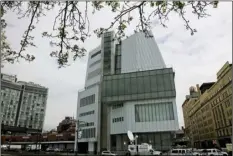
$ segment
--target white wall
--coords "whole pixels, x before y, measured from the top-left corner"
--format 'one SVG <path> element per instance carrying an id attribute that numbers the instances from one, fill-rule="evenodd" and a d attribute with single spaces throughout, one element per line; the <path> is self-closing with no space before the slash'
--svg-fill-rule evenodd
<path id="1" fill-rule="evenodd" d="M 153 100 L 133 101 L 129 101 L 124 103 L 124 107 L 112 110 L 111 111 L 111 120 L 114 118 L 122 116 L 124 117 L 124 121 L 122 122 L 112 123 L 112 120 L 111 123 L 111 134 L 116 134 L 125 133 L 129 130 L 133 132 L 148 132 L 167 131 L 175 131 L 179 129 L 178 121 L 177 110 L 175 99 L 175 98 L 171 99 L 167 99 Z M 135 110 L 134 106 L 137 104 L 159 103 L 161 103 L 162 102 L 172 102 L 173 104 L 174 116 L 175 120 L 165 121 L 145 122 L 135 122 Z"/>
<path id="2" fill-rule="evenodd" d="M 121 72 L 124 73 L 131 72 L 148 70 L 165 68 L 166 67 L 163 59 L 159 49 L 154 39 L 155 38 L 146 38 L 144 33 L 137 33 L 122 41 L 122 53 L 121 62 L 122 60 L 121 68 Z"/>
<path id="3" fill-rule="evenodd" d="M 97 85 L 93 87 L 85 90 L 81 92 L 79 92 L 78 97 L 77 115 L 76 119 L 81 121 L 88 122 L 94 122 L 94 126 L 84 127 L 82 129 L 90 128 L 94 128 L 95 127 L 97 132 L 98 116 L 98 106 L 99 108 L 98 97 L 99 85 Z M 88 105 L 81 107 L 80 106 L 80 99 L 84 98 L 88 96 L 92 95 L 95 94 L 95 103 L 93 104 Z M 96 133 L 95 135 L 96 137 L 94 138 L 88 138 L 79 139 L 79 142 L 85 142 L 92 141 L 96 141 L 97 136 L 97 133 L 95 132 Z M 87 111 L 91 111 L 93 110 L 95 111 L 94 114 L 84 116 L 80 117 L 79 116 L 80 113 L 89 112 Z"/>

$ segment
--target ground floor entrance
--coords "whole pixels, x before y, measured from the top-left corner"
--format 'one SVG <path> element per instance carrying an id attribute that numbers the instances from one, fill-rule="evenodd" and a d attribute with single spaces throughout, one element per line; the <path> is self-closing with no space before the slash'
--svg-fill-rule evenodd
<path id="1" fill-rule="evenodd" d="M 96 154 L 97 152 L 97 142 L 79 142 L 78 145 L 78 150 L 79 152 L 77 153 L 84 154 Z"/>

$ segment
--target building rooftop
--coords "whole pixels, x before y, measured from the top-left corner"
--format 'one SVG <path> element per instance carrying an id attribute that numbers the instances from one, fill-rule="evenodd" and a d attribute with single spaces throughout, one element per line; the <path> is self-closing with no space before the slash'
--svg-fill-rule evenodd
<path id="1" fill-rule="evenodd" d="M 200 87 L 201 93 L 202 94 L 207 90 L 212 87 L 213 84 L 214 86 L 215 82 L 205 82 L 207 83 L 203 83 Z"/>

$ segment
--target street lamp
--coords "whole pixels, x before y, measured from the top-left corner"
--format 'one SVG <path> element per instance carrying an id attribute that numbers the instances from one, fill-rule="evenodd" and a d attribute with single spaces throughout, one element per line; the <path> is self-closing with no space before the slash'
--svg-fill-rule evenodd
<path id="1" fill-rule="evenodd" d="M 138 135 L 136 135 L 135 138 L 136 150 L 136 155 L 138 155 L 138 144 L 137 143 Z"/>

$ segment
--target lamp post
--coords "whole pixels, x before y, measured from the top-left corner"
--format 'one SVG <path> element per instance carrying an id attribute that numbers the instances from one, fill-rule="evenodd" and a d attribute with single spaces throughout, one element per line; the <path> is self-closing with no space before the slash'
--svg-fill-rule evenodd
<path id="1" fill-rule="evenodd" d="M 136 135 L 135 138 L 136 150 L 136 155 L 138 155 L 138 144 L 137 143 L 138 135 Z"/>
<path id="2" fill-rule="evenodd" d="M 8 143 L 9 148 L 10 150 L 12 139 L 12 135 L 11 131 L 7 131 L 7 135 L 8 133 L 10 135 L 10 139 Z"/>

